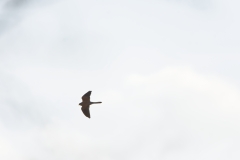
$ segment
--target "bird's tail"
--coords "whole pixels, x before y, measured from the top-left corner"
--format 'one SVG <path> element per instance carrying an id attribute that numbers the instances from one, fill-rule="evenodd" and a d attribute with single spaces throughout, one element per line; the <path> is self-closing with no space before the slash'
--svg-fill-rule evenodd
<path id="1" fill-rule="evenodd" d="M 98 104 L 103 102 L 90 102 L 93 104 Z"/>

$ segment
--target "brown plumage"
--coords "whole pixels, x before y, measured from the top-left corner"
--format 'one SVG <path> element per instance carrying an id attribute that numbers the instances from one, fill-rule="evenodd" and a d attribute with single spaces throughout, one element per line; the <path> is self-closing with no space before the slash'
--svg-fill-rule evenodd
<path id="1" fill-rule="evenodd" d="M 78 104 L 82 106 L 82 108 L 81 109 L 83 113 L 86 117 L 90 118 L 90 110 L 89 112 L 90 105 L 94 104 L 103 103 L 101 102 L 91 102 L 90 99 L 91 91 L 89 91 L 83 95 L 82 98 L 82 102 Z"/>

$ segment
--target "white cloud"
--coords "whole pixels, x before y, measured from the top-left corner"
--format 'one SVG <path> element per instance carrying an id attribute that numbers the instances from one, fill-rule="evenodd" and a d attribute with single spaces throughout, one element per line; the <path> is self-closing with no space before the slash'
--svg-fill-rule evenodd
<path id="1" fill-rule="evenodd" d="M 165 117 L 162 119 L 165 123 L 157 121 L 148 124 L 154 125 L 161 124 L 165 127 L 162 135 L 160 135 L 166 138 L 163 147 L 164 149 L 170 149 L 169 154 L 165 155 L 167 159 L 176 154 L 180 159 L 186 156 L 189 152 L 193 152 L 193 157 L 197 155 L 197 150 L 205 150 L 205 147 L 213 151 L 209 153 L 211 158 L 218 157 L 221 151 L 227 150 L 230 152 L 231 148 L 238 145 L 233 141 L 239 141 L 237 134 L 240 130 L 237 124 L 240 120 L 238 115 L 240 111 L 239 104 L 240 93 L 236 86 L 230 84 L 218 77 L 209 75 L 202 75 L 189 68 L 169 67 L 163 69 L 157 73 L 148 75 L 131 75 L 126 81 L 131 88 L 136 94 L 138 105 L 151 111 L 145 113 L 152 113 L 150 117 L 154 116 L 158 116 L 159 112 L 164 112 L 160 115 Z M 204 151 L 200 159 L 204 158 L 208 152 Z M 167 138 L 169 135 L 169 131 L 173 133 L 170 139 Z M 180 142 L 179 147 L 177 142 Z M 172 140 L 175 142 L 172 144 Z"/>

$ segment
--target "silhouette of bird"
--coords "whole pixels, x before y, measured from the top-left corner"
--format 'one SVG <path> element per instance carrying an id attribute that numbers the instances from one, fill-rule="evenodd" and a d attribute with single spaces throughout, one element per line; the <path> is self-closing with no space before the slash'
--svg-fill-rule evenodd
<path id="1" fill-rule="evenodd" d="M 90 110 L 89 112 L 90 105 L 94 104 L 103 103 L 101 102 L 91 102 L 90 100 L 90 96 L 92 91 L 89 91 L 82 96 L 82 102 L 78 104 L 81 106 L 82 106 L 81 109 L 83 113 L 86 117 L 90 118 Z"/>

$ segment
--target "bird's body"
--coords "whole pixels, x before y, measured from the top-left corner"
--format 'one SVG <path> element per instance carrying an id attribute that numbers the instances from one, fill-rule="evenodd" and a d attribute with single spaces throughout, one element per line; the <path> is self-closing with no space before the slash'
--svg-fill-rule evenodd
<path id="1" fill-rule="evenodd" d="M 91 91 L 88 91 L 87 93 L 82 96 L 82 102 L 78 104 L 82 106 L 81 111 L 82 109 L 82 111 L 86 117 L 90 118 L 90 110 L 89 112 L 90 105 L 94 104 L 103 103 L 101 102 L 91 102 L 90 99 Z"/>

